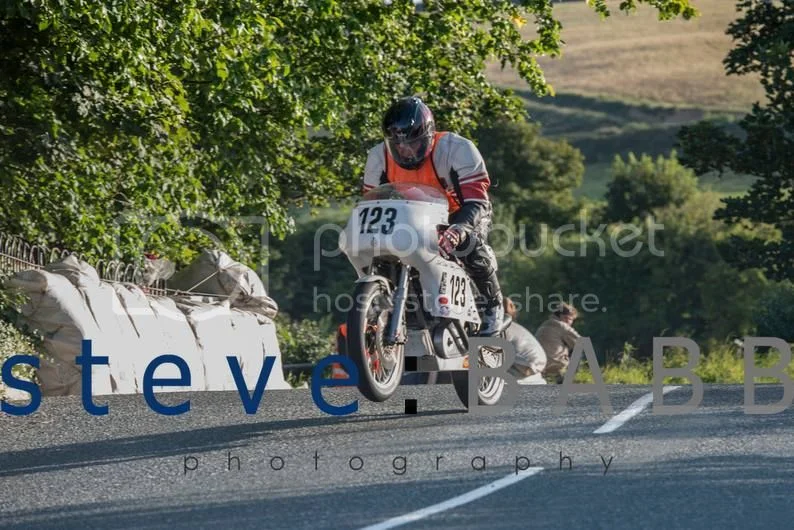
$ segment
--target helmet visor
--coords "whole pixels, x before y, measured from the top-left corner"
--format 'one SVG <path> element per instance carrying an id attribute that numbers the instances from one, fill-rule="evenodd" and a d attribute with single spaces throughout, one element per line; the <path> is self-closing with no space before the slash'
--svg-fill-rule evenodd
<path id="1" fill-rule="evenodd" d="M 421 164 L 430 152 L 431 144 L 431 140 L 430 136 L 423 136 L 418 138 L 410 139 L 401 138 L 393 136 L 388 136 L 385 141 L 389 153 L 396 163 L 402 167 L 408 169 L 416 168 Z"/>

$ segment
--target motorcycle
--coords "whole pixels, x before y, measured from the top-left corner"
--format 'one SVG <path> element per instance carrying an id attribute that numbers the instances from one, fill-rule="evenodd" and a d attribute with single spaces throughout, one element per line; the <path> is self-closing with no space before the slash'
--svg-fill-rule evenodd
<path id="1" fill-rule="evenodd" d="M 347 353 L 359 370 L 358 388 L 365 397 L 373 401 L 384 401 L 394 394 L 408 365 L 408 371 L 425 372 L 450 372 L 454 389 L 465 407 L 469 405 L 469 338 L 477 335 L 482 322 L 475 302 L 479 293 L 457 258 L 446 259 L 439 254 L 438 245 L 439 234 L 448 227 L 448 200 L 441 191 L 429 186 L 411 183 L 383 184 L 365 193 L 352 211 L 346 227 L 339 235 L 339 246 L 359 275 L 355 285 L 353 305 L 347 316 Z M 481 378 L 477 393 L 479 404 L 495 405 L 504 391 L 505 379 L 489 376 Z M 485 345 L 478 348 L 477 361 L 481 367 L 495 368 L 501 366 L 505 355 L 501 349 Z M 502 338 L 510 320 L 507 316 L 499 334 Z"/>

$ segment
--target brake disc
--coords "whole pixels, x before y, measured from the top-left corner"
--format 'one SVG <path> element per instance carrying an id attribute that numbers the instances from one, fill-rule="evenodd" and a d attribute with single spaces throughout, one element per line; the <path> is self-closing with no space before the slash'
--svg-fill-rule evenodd
<path id="1" fill-rule="evenodd" d="M 396 366 L 397 358 L 395 350 L 397 345 L 384 345 L 384 335 L 388 324 L 389 314 L 387 311 L 382 311 L 379 316 L 378 321 L 378 329 L 376 335 L 376 347 L 384 369 L 391 370 Z"/>

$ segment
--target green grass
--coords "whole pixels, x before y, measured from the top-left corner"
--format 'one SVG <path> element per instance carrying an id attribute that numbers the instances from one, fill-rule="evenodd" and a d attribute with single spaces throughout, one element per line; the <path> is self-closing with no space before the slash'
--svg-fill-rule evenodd
<path id="1" fill-rule="evenodd" d="M 575 192 L 576 196 L 597 199 L 602 198 L 611 175 L 611 165 L 616 155 L 626 159 L 629 153 L 669 156 L 676 147 L 676 135 L 681 126 L 693 123 L 701 119 L 718 119 L 729 129 L 736 130 L 735 122 L 739 116 L 729 113 L 717 113 L 691 108 L 642 104 L 633 104 L 623 101 L 564 94 L 555 98 L 535 98 L 524 92 L 531 118 L 541 124 L 543 135 L 557 139 L 565 139 L 584 153 L 586 169 L 582 186 Z M 728 195 L 744 194 L 752 182 L 750 178 L 733 175 L 718 176 L 709 175 L 701 177 L 701 187 Z"/>
<path id="2" fill-rule="evenodd" d="M 557 138 L 564 138 L 581 149 L 590 163 L 611 162 L 614 153 L 627 154 L 632 147 L 641 148 L 641 152 L 655 155 L 668 153 L 673 147 L 675 134 L 681 126 L 705 119 L 716 119 L 726 126 L 736 128 L 735 123 L 742 115 L 737 113 L 708 111 L 692 107 L 633 103 L 623 100 L 564 93 L 554 97 L 539 98 L 527 91 L 516 91 L 524 100 L 532 121 L 540 124 L 545 135 Z"/>
<path id="3" fill-rule="evenodd" d="M 694 372 L 704 383 L 717 384 L 743 384 L 745 376 L 743 350 L 732 344 L 723 344 L 712 347 L 709 351 L 702 353 Z M 605 384 L 641 384 L 645 385 L 653 383 L 653 360 L 640 361 L 627 356 L 624 361 L 617 363 L 608 363 L 600 369 Z M 686 351 L 674 350 L 665 354 L 664 367 L 669 368 L 686 367 L 688 358 Z M 756 353 L 754 362 L 757 367 L 774 367 L 780 360 L 780 354 L 775 349 L 767 353 Z M 592 371 L 583 363 L 577 371 L 575 381 L 581 383 L 593 383 Z M 691 382 L 686 379 L 678 377 L 665 377 L 663 384 L 686 384 Z M 769 377 L 754 378 L 756 383 L 779 383 L 777 379 Z M 794 360 L 784 370 L 789 377 L 794 377 Z"/>
<path id="4" fill-rule="evenodd" d="M 727 111 L 719 112 L 677 105 L 631 102 L 623 100 L 564 93 L 554 97 L 539 98 L 526 91 L 515 91 L 525 100 L 531 119 L 541 125 L 543 134 L 551 138 L 566 140 L 581 151 L 585 158 L 586 170 L 582 185 L 576 192 L 577 196 L 598 199 L 602 198 L 610 177 L 610 167 L 616 155 L 627 158 L 629 153 L 669 156 L 676 147 L 676 135 L 681 127 L 705 119 L 715 119 L 732 132 L 739 130 L 736 124 L 741 115 Z M 749 188 L 752 179 L 739 176 L 706 176 L 700 180 L 704 187 L 729 195 L 741 194 Z"/>
<path id="5" fill-rule="evenodd" d="M 611 163 L 605 162 L 586 164 L 585 173 L 582 185 L 573 193 L 577 197 L 593 199 L 603 199 L 607 190 L 607 186 L 611 178 Z M 722 198 L 739 196 L 746 193 L 752 181 L 752 177 L 729 174 L 724 175 L 720 177 L 715 174 L 710 174 L 699 177 L 699 187 L 705 191 L 714 191 Z"/>

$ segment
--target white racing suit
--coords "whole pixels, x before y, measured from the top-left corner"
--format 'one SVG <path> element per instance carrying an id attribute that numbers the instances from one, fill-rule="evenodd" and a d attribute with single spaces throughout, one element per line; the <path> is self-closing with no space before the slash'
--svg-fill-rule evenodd
<path id="1" fill-rule="evenodd" d="M 501 290 L 497 277 L 497 263 L 493 250 L 487 243 L 487 237 L 492 225 L 492 208 L 488 193 L 490 181 L 482 156 L 474 144 L 469 140 L 453 133 L 436 132 L 432 153 L 419 168 L 412 170 L 403 169 L 392 160 L 382 141 L 369 151 L 363 181 L 363 192 L 383 184 L 398 182 L 414 182 L 434 186 L 447 194 L 450 208 L 449 225 L 456 224 L 465 229 L 466 234 L 454 253 L 459 258 L 481 294 L 477 304 L 488 312 L 498 310 L 501 318 L 502 302 Z"/>

